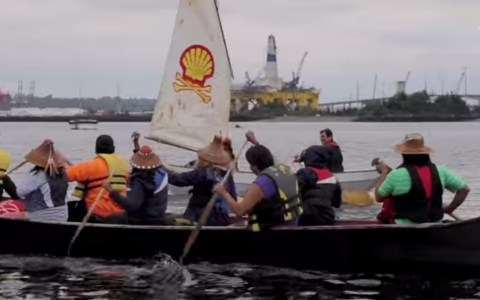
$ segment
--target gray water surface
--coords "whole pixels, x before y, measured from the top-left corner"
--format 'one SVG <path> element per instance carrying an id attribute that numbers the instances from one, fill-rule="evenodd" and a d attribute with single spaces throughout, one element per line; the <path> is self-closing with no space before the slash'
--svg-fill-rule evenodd
<path id="1" fill-rule="evenodd" d="M 86 259 L 65 259 L 37 257 L 0 256 L 0 299 L 206 299 L 480 299 L 480 290 L 477 279 L 452 279 L 446 274 L 414 275 L 409 276 L 362 274 L 341 275 L 278 269 L 266 267 L 232 264 L 220 266 L 204 263 L 182 267 L 168 258 L 160 257 L 147 261 L 135 261 L 121 262 Z M 456 123 L 315 123 L 241 123 L 242 128 L 233 128 L 231 133 L 235 150 L 242 144 L 246 130 L 254 130 L 260 142 L 270 148 L 279 161 L 290 164 L 293 156 L 312 144 L 319 143 L 319 130 L 328 127 L 333 130 L 335 139 L 342 146 L 345 170 L 369 169 L 372 157 L 380 157 L 393 167 L 400 163 L 400 157 L 391 150 L 394 144 L 400 142 L 406 133 L 419 132 L 423 134 L 427 143 L 436 150 L 433 156 L 434 162 L 445 165 L 467 181 L 472 191 L 466 202 L 456 213 L 463 218 L 478 217 L 480 181 L 477 176 L 480 165 L 480 140 L 477 136 L 480 129 L 480 122 Z M 47 138 L 55 141 L 55 147 L 73 162 L 77 162 L 93 158 L 95 138 L 100 134 L 111 134 L 115 140 L 118 154 L 128 157 L 132 154 L 130 135 L 134 129 L 147 134 L 148 123 L 105 123 L 97 125 L 97 130 L 73 130 L 65 123 L 0 123 L 1 140 L 0 145 L 12 155 L 12 167 L 21 162 L 24 155 Z M 159 153 L 162 159 L 169 163 L 182 164 L 195 158 L 194 154 L 167 146 L 160 146 Z M 364 219 L 373 218 L 380 209 L 379 205 L 365 208 L 342 207 L 341 212 L 342 217 Z M 184 201 L 169 203 L 169 211 L 181 212 L 185 205 Z M 26 166 L 12 175 L 16 181 L 29 170 L 31 166 Z M 240 162 L 241 169 L 249 170 L 243 156 Z M 445 191 L 445 201 L 451 199 L 453 195 Z M 227 252 L 229 246 L 220 244 Z"/>

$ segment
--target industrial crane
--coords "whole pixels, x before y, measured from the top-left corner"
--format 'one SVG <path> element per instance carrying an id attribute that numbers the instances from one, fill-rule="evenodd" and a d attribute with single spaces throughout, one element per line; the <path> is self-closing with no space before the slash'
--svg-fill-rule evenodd
<path id="1" fill-rule="evenodd" d="M 296 73 L 294 71 L 293 74 L 293 80 L 287 83 L 287 87 L 292 89 L 296 88 L 299 82 L 301 71 L 305 60 L 307 55 L 308 55 L 308 52 L 305 52 L 299 64 L 299 66 Z"/>
<path id="2" fill-rule="evenodd" d="M 265 69 L 266 68 L 262 68 L 258 73 L 256 77 L 252 80 L 250 77 L 248 72 L 245 73 L 246 85 L 248 87 L 250 87 L 254 85 L 256 81 L 260 78 L 263 73 Z"/>
<path id="3" fill-rule="evenodd" d="M 459 95 L 460 89 L 464 79 L 466 83 L 466 81 L 465 76 L 466 78 L 467 67 L 464 67 L 464 71 L 462 72 L 461 76 L 457 85 L 457 87 L 454 94 L 457 95 Z M 467 94 L 467 90 L 466 86 L 467 86 L 465 82 L 465 94 Z"/>

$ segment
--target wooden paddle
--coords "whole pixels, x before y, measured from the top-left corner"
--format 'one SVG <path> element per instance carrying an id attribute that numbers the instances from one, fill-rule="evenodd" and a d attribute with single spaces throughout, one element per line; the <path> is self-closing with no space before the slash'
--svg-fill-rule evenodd
<path id="1" fill-rule="evenodd" d="M 392 168 L 387 165 L 381 160 L 378 158 L 376 158 L 372 160 L 372 166 L 376 167 L 381 164 L 384 163 L 388 170 L 388 174 L 391 170 L 392 172 Z M 448 215 L 454 219 L 454 220 L 458 221 L 462 221 L 462 219 L 452 212 L 453 213 L 445 213 Z"/>
<path id="2" fill-rule="evenodd" d="M 67 252 L 67 256 L 70 256 L 70 253 L 74 243 L 77 238 L 85 226 L 93 211 L 96 206 L 103 195 L 106 189 L 102 186 L 100 191 L 97 195 L 94 202 L 83 219 L 82 222 L 77 229 L 69 244 Z M 114 173 L 114 169 L 109 175 L 107 182 L 110 182 Z"/>
<path id="3" fill-rule="evenodd" d="M 24 161 L 18 165 L 5 173 L 4 175 L 8 175 L 17 170 L 21 168 L 21 167 L 27 163 L 28 162 Z"/>
<path id="4" fill-rule="evenodd" d="M 191 248 L 195 242 L 200 232 L 201 228 L 205 225 L 210 214 L 218 197 L 216 192 L 209 201 L 203 212 L 195 229 L 191 233 L 184 247 L 182 256 L 181 256 L 179 261 L 183 266 L 183 260 L 188 254 Z M 248 139 L 242 146 L 235 158 L 226 174 L 220 184 L 224 185 L 234 170 L 237 162 L 241 154 L 246 146 L 249 142 Z"/>

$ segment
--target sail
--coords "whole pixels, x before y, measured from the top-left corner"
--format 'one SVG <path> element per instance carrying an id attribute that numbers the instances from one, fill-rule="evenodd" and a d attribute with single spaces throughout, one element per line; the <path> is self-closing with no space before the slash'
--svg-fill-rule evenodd
<path id="1" fill-rule="evenodd" d="M 230 109 L 230 92 L 232 72 L 216 0 L 180 0 L 172 39 L 165 67 L 161 86 L 150 127 L 150 133 L 146 138 L 159 142 L 195 151 L 209 144 L 213 139 L 214 135 L 219 133 L 228 134 L 228 128 Z"/>

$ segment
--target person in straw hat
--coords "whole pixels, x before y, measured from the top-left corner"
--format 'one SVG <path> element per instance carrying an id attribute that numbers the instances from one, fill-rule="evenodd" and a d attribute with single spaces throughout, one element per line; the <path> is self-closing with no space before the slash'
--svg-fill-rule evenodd
<path id="1" fill-rule="evenodd" d="M 108 182 L 104 183 L 104 187 L 109 191 L 112 199 L 118 203 L 128 213 L 128 223 L 136 225 L 160 225 L 164 224 L 164 219 L 167 206 L 168 194 L 168 175 L 163 167 L 160 159 L 153 151 L 152 147 L 148 146 L 143 146 L 133 155 L 130 161 L 132 168 L 129 185 L 130 189 L 125 197 L 117 191 L 113 190 Z"/>
<path id="2" fill-rule="evenodd" d="M 397 224 L 408 224 L 417 223 L 438 222 L 442 220 L 445 213 L 451 213 L 459 207 L 464 201 L 469 193 L 469 189 L 465 181 L 453 174 L 449 169 L 444 166 L 433 164 L 430 159 L 430 155 L 434 150 L 425 144 L 423 136 L 418 133 L 412 133 L 406 135 L 402 143 L 398 144 L 394 147 L 395 152 L 401 154 L 403 159 L 402 165 L 398 168 L 389 172 L 388 166 L 380 162 L 377 168 L 381 174 L 381 180 L 375 190 L 375 194 L 377 201 L 381 202 L 390 197 L 395 212 L 394 222 Z M 447 205 L 443 205 L 443 193 L 444 189 L 449 190 L 455 194 L 454 199 Z"/>
<path id="3" fill-rule="evenodd" d="M 47 139 L 40 145 L 28 153 L 25 157 L 25 161 L 34 165 L 33 169 L 29 172 L 17 186 L 17 195 L 22 198 L 26 208 L 26 218 L 36 220 L 66 221 L 68 217 L 68 210 L 66 204 L 66 196 L 68 188 L 68 181 L 63 166 L 66 161 L 65 157 L 54 150 L 54 144 L 52 140 Z"/>
<path id="4" fill-rule="evenodd" d="M 211 144 L 198 151 L 198 157 L 193 170 L 182 173 L 176 173 L 168 170 L 169 184 L 179 187 L 184 187 L 191 186 L 189 203 L 182 217 L 191 222 L 198 222 L 207 204 L 214 194 L 213 187 L 223 180 L 232 162 L 232 157 L 229 152 L 225 150 L 225 144 L 229 142 L 226 137 L 215 136 Z M 230 224 L 230 218 L 228 212 L 228 207 L 223 199 L 219 197 L 216 202 L 214 207 L 207 222 L 207 226 L 225 226 Z M 231 175 L 225 183 L 226 188 L 232 196 L 236 199 L 237 195 L 234 181 Z"/>
<path id="5" fill-rule="evenodd" d="M 253 132 L 249 131 L 246 135 L 247 140 L 254 144 L 246 153 L 246 159 L 250 165 L 252 172 L 257 176 L 255 180 L 248 189 L 243 201 L 237 202 L 235 197 L 228 192 L 222 185 L 216 185 L 214 190 L 225 199 L 229 207 L 236 216 L 242 217 L 248 214 L 248 228 L 256 232 L 269 229 L 276 226 L 296 226 L 298 222 L 298 218 L 303 212 L 302 204 L 299 195 L 298 183 L 295 174 L 291 174 L 289 168 L 283 165 L 275 165 L 273 155 L 267 147 L 259 144 Z"/>

